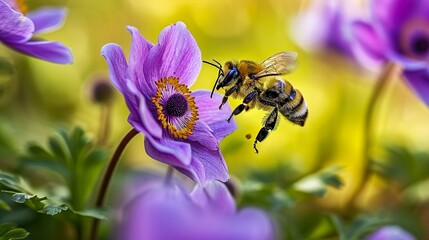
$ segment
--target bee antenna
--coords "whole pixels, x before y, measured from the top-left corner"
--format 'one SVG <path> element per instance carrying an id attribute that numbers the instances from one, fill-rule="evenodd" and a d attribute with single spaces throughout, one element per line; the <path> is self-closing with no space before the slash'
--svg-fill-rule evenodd
<path id="1" fill-rule="evenodd" d="M 220 64 L 217 60 L 213 59 L 212 60 L 216 63 L 218 64 L 216 65 L 213 63 L 203 60 L 203 63 L 205 63 L 215 67 L 218 69 L 218 76 L 211 92 L 210 98 L 212 98 L 214 92 L 220 77 L 223 76 L 224 76 L 224 71 L 223 73 L 221 62 Z"/>
<path id="2" fill-rule="evenodd" d="M 222 65 L 217 61 L 215 59 L 211 59 L 216 63 L 217 63 L 217 65 L 211 62 L 210 62 L 203 60 L 202 62 L 210 65 L 215 67 L 215 68 L 219 69 L 219 72 L 222 72 L 223 75 Z"/>

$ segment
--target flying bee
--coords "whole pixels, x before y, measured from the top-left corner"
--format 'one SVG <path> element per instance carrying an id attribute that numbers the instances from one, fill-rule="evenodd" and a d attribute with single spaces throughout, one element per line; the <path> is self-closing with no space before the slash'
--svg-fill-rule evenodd
<path id="1" fill-rule="evenodd" d="M 304 126 L 308 113 L 307 106 L 302 95 L 299 90 L 293 88 L 290 82 L 280 76 L 288 73 L 295 68 L 297 53 L 285 51 L 273 55 L 260 63 L 248 60 L 232 61 L 228 61 L 222 66 L 218 61 L 213 60 L 215 63 L 204 61 L 202 62 L 212 65 L 218 69 L 218 76 L 211 92 L 211 98 L 215 89 L 225 88 L 225 94 L 219 107 L 220 110 L 227 101 L 229 96 L 236 98 L 242 98 L 243 102 L 235 108 L 230 116 L 227 120 L 229 122 L 234 115 L 240 114 L 243 110 L 247 111 L 255 107 L 262 109 L 266 111 L 270 111 L 263 120 L 263 125 L 258 133 L 254 142 L 254 150 L 258 153 L 256 146 L 257 142 L 262 142 L 275 127 L 278 123 L 278 111 L 290 121 L 301 126 Z"/>

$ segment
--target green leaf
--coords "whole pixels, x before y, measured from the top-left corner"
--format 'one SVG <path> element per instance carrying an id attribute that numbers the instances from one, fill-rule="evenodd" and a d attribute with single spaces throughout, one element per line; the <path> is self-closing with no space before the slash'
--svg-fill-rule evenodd
<path id="1" fill-rule="evenodd" d="M 345 225 L 340 217 L 334 214 L 331 214 L 330 217 L 331 221 L 335 227 L 338 233 L 339 239 L 340 240 L 347 240 L 346 237 L 347 233 L 346 230 Z"/>
<path id="2" fill-rule="evenodd" d="M 69 207 L 67 205 L 63 204 L 59 205 L 51 204 L 46 204 L 43 209 L 39 211 L 38 212 L 53 216 L 58 214 L 69 209 Z"/>
<path id="3" fill-rule="evenodd" d="M 1 199 L 0 200 L 0 210 L 10 211 L 11 209 L 9 205 L 4 201 Z"/>
<path id="4" fill-rule="evenodd" d="M 18 203 L 24 203 L 25 201 L 30 199 L 36 196 L 34 193 L 34 195 L 30 195 L 25 193 L 14 193 L 12 196 L 12 200 Z"/>
<path id="5" fill-rule="evenodd" d="M 5 224 L 1 224 L 0 227 L 0 236 L 2 236 L 11 230 L 17 227 L 13 224 L 7 223 L 3 223 Z"/>
<path id="6" fill-rule="evenodd" d="M 406 186 L 414 184 L 424 180 L 429 179 L 429 171 L 426 170 L 429 169 L 429 152 L 410 149 L 404 146 L 394 145 L 389 145 L 385 147 L 386 155 L 384 158 L 376 161 L 373 161 L 371 166 L 373 171 L 383 177 L 389 180 L 395 180 L 401 183 Z"/>
<path id="7" fill-rule="evenodd" d="M 56 215 L 62 212 L 66 211 L 76 215 L 100 219 L 106 219 L 106 213 L 104 210 L 96 209 L 88 209 L 81 211 L 76 211 L 71 208 L 67 203 L 51 198 L 38 194 L 29 187 L 22 179 L 6 173 L 4 172 L 0 172 L 0 177 L 1 175 L 0 182 L 0 187 L 2 187 L 2 183 L 7 183 L 7 186 L 3 184 L 3 185 L 12 190 L 1 190 L 0 193 L 3 193 L 11 195 L 11 200 L 21 204 L 25 204 L 35 211 L 49 215 Z M 22 189 L 31 189 L 27 192 L 21 192 Z M 25 185 L 25 187 L 21 187 L 21 185 Z M 1 181 L 2 179 L 5 181 Z"/>
<path id="8" fill-rule="evenodd" d="M 10 223 L 0 224 L 0 240 L 9 240 L 20 239 L 24 239 L 30 234 L 25 229 L 21 228 L 16 228 L 16 226 Z"/>
<path id="9" fill-rule="evenodd" d="M 15 70 L 15 68 L 13 64 L 9 61 L 4 58 L 0 58 L 0 74 L 5 74 L 10 75 L 14 74 Z"/>
<path id="10" fill-rule="evenodd" d="M 298 191 L 310 194 L 321 197 L 325 195 L 328 191 L 328 187 L 340 188 L 342 186 L 342 182 L 340 178 L 337 174 L 339 167 L 332 167 L 313 174 L 311 174 L 296 182 L 293 186 L 294 189 Z"/>
<path id="11" fill-rule="evenodd" d="M 41 201 L 44 201 L 48 199 L 44 196 L 40 197 L 35 194 L 31 194 L 6 190 L 2 190 L 1 192 L 6 193 L 12 195 L 11 200 L 18 203 L 24 204 L 24 203 L 33 209 L 37 211 L 44 207 L 44 203 Z"/>
<path id="12" fill-rule="evenodd" d="M 423 204 L 429 201 L 429 191 L 428 193 L 429 185 L 429 179 L 424 181 L 423 181 L 413 184 L 412 185 L 407 187 L 403 192 L 402 196 L 405 201 L 416 204 Z"/>
<path id="13" fill-rule="evenodd" d="M 89 217 L 102 220 L 107 220 L 107 210 L 103 209 L 99 209 L 91 208 L 93 209 L 88 209 L 81 211 L 75 211 L 71 209 L 68 209 L 75 214 L 86 217 Z"/>
<path id="14" fill-rule="evenodd" d="M 2 236 L 0 236 L 0 240 L 8 240 L 23 239 L 27 238 L 27 237 L 30 233 L 25 230 L 26 229 L 20 228 L 16 228 L 12 230 L 11 230 Z"/>
<path id="15" fill-rule="evenodd" d="M 30 192 L 31 190 L 31 188 L 28 183 L 21 178 L 8 173 L 4 172 L 0 170 L 0 190 L 6 188 L 12 189 L 18 192 Z M 2 188 L 1 187 L 2 185 L 4 187 Z"/>
<path id="16" fill-rule="evenodd" d="M 36 143 L 29 143 L 27 147 L 27 152 L 34 158 L 43 159 L 47 159 L 52 160 L 53 158 L 53 157 L 50 153 L 40 146 L 35 144 Z"/>
<path id="17" fill-rule="evenodd" d="M 57 173 L 64 178 L 69 193 L 70 193 L 68 201 L 74 209 L 83 210 L 87 202 L 94 189 L 101 172 L 103 164 L 106 160 L 108 156 L 105 149 L 96 148 L 94 144 L 86 134 L 83 129 L 77 127 L 69 131 L 62 129 L 57 130 L 57 135 L 53 136 L 48 139 L 48 147 L 43 147 L 39 144 L 34 144 L 29 145 L 27 155 L 22 158 L 23 165 L 34 166 L 45 168 Z M 21 191 L 24 192 L 32 192 L 30 191 Z"/>
<path id="18" fill-rule="evenodd" d="M 323 181 L 318 177 L 310 176 L 312 177 L 307 177 L 294 184 L 294 188 L 299 191 L 307 193 L 321 197 L 325 195 L 328 189 L 327 190 L 327 185 L 323 183 Z"/>
<path id="19" fill-rule="evenodd" d="M 58 139 L 54 137 L 50 137 L 49 140 L 49 145 L 50 149 L 55 157 L 58 161 L 67 164 L 69 156 L 68 158 L 68 156 L 65 149 L 64 149 L 63 145 Z"/>
<path id="20" fill-rule="evenodd" d="M 239 199 L 239 206 L 246 206 L 250 205 L 257 206 L 275 211 L 284 208 L 290 207 L 294 205 L 294 201 L 284 190 L 279 188 L 273 184 L 265 184 L 252 181 L 244 184 L 243 188 L 242 193 Z"/>
<path id="21" fill-rule="evenodd" d="M 391 219 L 387 217 L 383 216 L 375 215 L 368 215 L 360 216 L 359 218 L 355 219 L 347 226 L 344 222 L 339 216 L 335 215 L 330 215 L 331 221 L 336 228 L 339 236 L 339 240 L 357 240 L 364 239 L 364 235 L 365 236 L 382 226 L 385 225 L 391 224 Z"/>

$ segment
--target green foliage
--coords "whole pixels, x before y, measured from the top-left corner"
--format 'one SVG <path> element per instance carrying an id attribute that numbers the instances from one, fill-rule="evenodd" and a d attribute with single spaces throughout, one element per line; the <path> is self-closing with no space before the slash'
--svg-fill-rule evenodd
<path id="1" fill-rule="evenodd" d="M 256 206 L 265 209 L 273 215 L 273 218 L 277 220 L 277 226 L 281 229 L 285 239 L 320 239 L 335 231 L 330 221 L 328 215 L 322 211 L 316 211 L 312 209 L 302 209 L 302 205 L 305 201 L 309 202 L 313 200 L 324 196 L 330 187 L 339 188 L 342 186 L 342 182 L 338 174 L 340 167 L 332 167 L 321 170 L 315 173 L 311 173 L 303 176 L 287 165 L 282 165 L 270 171 L 266 171 L 252 172 L 248 181 L 244 182 L 237 201 L 240 206 Z"/>
<path id="2" fill-rule="evenodd" d="M 389 218 L 376 215 L 371 216 L 371 215 L 362 216 L 358 218 L 351 222 L 351 224 L 347 226 L 341 218 L 336 215 L 330 215 L 331 220 L 333 225 L 334 225 L 338 232 L 339 240 L 357 240 L 364 239 L 364 235 L 365 236 L 382 226 L 390 223 L 393 221 Z"/>
<path id="3" fill-rule="evenodd" d="M 250 204 L 273 210 L 285 207 L 291 207 L 295 202 L 304 198 L 323 197 L 327 192 L 329 187 L 340 188 L 342 185 L 342 181 L 338 175 L 339 167 L 331 167 L 318 172 L 303 176 L 298 176 L 298 174 L 291 169 L 284 166 L 282 166 L 271 171 L 261 172 L 252 172 L 250 178 L 252 179 L 245 183 L 241 195 L 240 200 L 242 205 Z M 285 174 L 285 172 L 289 172 L 292 174 Z"/>
<path id="4" fill-rule="evenodd" d="M 10 75 L 14 73 L 15 73 L 15 68 L 13 64 L 8 60 L 4 58 L 0 58 L 0 75 L 6 74 L 4 75 Z"/>
<path id="5" fill-rule="evenodd" d="M 1 199 L 0 200 L 0 210 L 4 210 L 9 211 L 11 210 L 10 206 L 4 201 Z"/>
<path id="6" fill-rule="evenodd" d="M 274 184 L 264 184 L 256 182 L 248 182 L 244 184 L 239 200 L 239 205 L 246 206 L 257 206 L 274 211 L 285 208 L 294 206 L 294 200 L 290 197 L 286 191 L 280 188 Z"/>
<path id="7" fill-rule="evenodd" d="M 414 151 L 404 146 L 396 145 L 390 145 L 386 147 L 385 146 L 386 156 L 383 160 L 374 161 L 372 170 L 377 174 L 389 181 L 395 181 L 400 187 L 403 193 L 403 199 L 411 203 L 423 203 L 429 201 L 429 195 L 427 190 L 429 186 L 429 152 L 419 151 Z"/>
<path id="8" fill-rule="evenodd" d="M 25 204 L 32 209 L 38 212 L 53 216 L 67 210 L 72 213 L 83 216 L 92 217 L 100 219 L 106 219 L 102 211 L 94 209 L 88 209 L 85 211 L 75 211 L 69 206 L 65 203 L 60 202 L 57 198 L 53 197 L 51 198 L 38 194 L 36 190 L 32 189 L 26 181 L 19 177 L 16 177 L 10 174 L 0 171 L 0 189 L 6 188 L 10 190 L 1 190 L 1 193 L 5 193 L 10 195 L 12 201 L 21 204 Z"/>
<path id="9" fill-rule="evenodd" d="M 22 228 L 18 228 L 14 225 L 12 224 L 6 223 L 0 225 L 0 240 L 6 240 L 25 239 L 29 234 L 29 232 Z"/>
<path id="10" fill-rule="evenodd" d="M 317 196 L 322 197 L 327 193 L 329 187 L 339 188 L 343 185 L 341 180 L 337 173 L 340 169 L 337 167 L 332 167 L 327 169 L 326 169 L 316 173 L 306 176 L 300 180 L 296 182 L 293 186 L 294 189 L 301 192 Z"/>
<path id="11" fill-rule="evenodd" d="M 424 180 L 429 179 L 429 171 L 426 170 L 429 169 L 429 152 L 416 151 L 412 151 L 405 146 L 395 145 L 390 145 L 385 147 L 386 155 L 385 159 L 379 161 L 373 162 L 373 170 L 377 173 L 385 178 L 398 181 L 406 186 L 414 184 Z"/>
<path id="12" fill-rule="evenodd" d="M 74 210 L 83 210 L 94 188 L 99 175 L 102 170 L 102 165 L 107 158 L 107 153 L 104 149 L 96 148 L 91 140 L 87 137 L 85 133 L 81 128 L 77 127 L 69 133 L 62 129 L 58 130 L 58 135 L 49 138 L 47 147 L 40 146 L 38 143 L 32 143 L 28 145 L 26 156 L 22 158 L 22 162 L 26 167 L 33 166 L 42 167 L 53 171 L 60 174 L 64 179 L 69 190 L 69 201 Z"/>
<path id="13" fill-rule="evenodd" d="M 25 206 L 40 215 L 51 216 L 58 216 L 75 226 L 76 234 L 81 238 L 85 233 L 84 225 L 88 222 L 88 218 L 106 219 L 106 210 L 90 208 L 91 194 L 96 187 L 96 182 L 101 173 L 103 164 L 107 158 L 107 151 L 96 146 L 81 128 L 75 128 L 70 132 L 60 129 L 57 134 L 49 138 L 45 147 L 40 143 L 30 143 L 24 156 L 20 157 L 20 173 L 31 172 L 29 176 L 24 177 L 0 171 L 0 194 L 5 201 L 0 200 L 0 209 L 9 210 Z M 12 216 L 16 211 L 4 212 L 8 219 L 17 219 Z M 22 230 L 12 230 L 11 234 L 22 233 Z M 22 235 L 12 235 L 17 239 Z M 36 214 L 30 218 L 38 218 Z"/>

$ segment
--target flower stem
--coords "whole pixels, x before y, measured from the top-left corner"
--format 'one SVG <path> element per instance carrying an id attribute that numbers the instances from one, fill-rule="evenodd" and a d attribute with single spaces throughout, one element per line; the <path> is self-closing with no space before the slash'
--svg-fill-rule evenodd
<path id="1" fill-rule="evenodd" d="M 364 189 L 371 173 L 371 168 L 370 161 L 371 163 L 370 149 L 373 143 L 372 142 L 373 131 L 374 131 L 373 119 L 375 112 L 375 106 L 377 102 L 379 102 L 380 97 L 383 90 L 386 86 L 394 77 L 398 76 L 401 71 L 401 66 L 392 62 L 386 64 L 377 81 L 371 96 L 366 112 L 364 122 L 364 130 L 363 135 L 364 145 L 363 145 L 362 178 L 358 186 L 354 189 L 348 202 L 347 209 L 353 207 L 356 202 L 356 199 L 361 193 Z"/>
<path id="2" fill-rule="evenodd" d="M 102 207 L 108 187 L 114 171 L 116 167 L 122 153 L 131 139 L 139 133 L 137 130 L 133 128 L 126 134 L 119 144 L 114 153 L 110 161 L 102 180 L 101 186 L 97 198 L 95 207 L 98 208 Z M 92 225 L 90 235 L 90 240 L 95 240 L 96 238 L 99 223 L 99 219 L 94 219 Z"/>
<path id="3" fill-rule="evenodd" d="M 111 108 L 110 104 L 103 104 L 102 106 L 101 104 L 100 121 L 100 126 L 98 132 L 98 139 L 97 141 L 99 145 L 105 145 L 110 134 L 110 124 L 111 126 L 110 120 L 111 112 Z"/>

